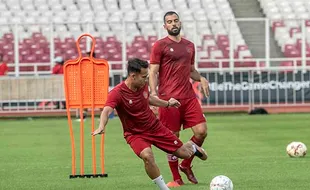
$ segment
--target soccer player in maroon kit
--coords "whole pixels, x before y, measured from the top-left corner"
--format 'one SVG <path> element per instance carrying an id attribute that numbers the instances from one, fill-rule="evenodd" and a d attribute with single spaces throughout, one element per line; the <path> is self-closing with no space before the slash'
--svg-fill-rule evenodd
<path id="1" fill-rule="evenodd" d="M 184 129 L 191 128 L 194 134 L 191 140 L 200 147 L 203 143 L 207 135 L 207 128 L 206 121 L 189 79 L 201 82 L 202 90 L 207 98 L 209 95 L 209 84 L 207 80 L 198 73 L 194 66 L 195 54 L 194 44 L 180 36 L 181 24 L 178 14 L 175 12 L 171 11 L 164 14 L 164 28 L 168 31 L 168 36 L 155 42 L 151 52 L 150 63 L 149 86 L 150 84 L 151 95 L 160 97 L 160 99 L 167 100 L 172 97 L 180 101 L 181 106 L 177 108 L 173 107 L 165 108 L 163 107 L 159 108 L 159 118 L 163 125 L 167 127 L 178 137 L 182 125 Z M 168 161 L 173 177 L 173 181 L 166 184 L 170 187 L 177 187 L 184 184 L 179 172 L 179 169 L 186 174 L 189 181 L 195 184 L 199 183 L 198 182 L 193 173 L 191 168 L 191 164 L 193 157 L 186 159 L 179 165 L 178 162 L 178 158 L 168 153 Z M 158 83 L 158 93 L 157 90 L 157 81 Z"/>
<path id="2" fill-rule="evenodd" d="M 184 144 L 167 128 L 162 125 L 150 108 L 150 105 L 161 107 L 176 107 L 180 106 L 180 102 L 173 98 L 167 100 L 162 100 L 157 97 L 150 96 L 147 83 L 148 77 L 148 62 L 138 59 L 133 59 L 128 61 L 128 76 L 126 80 L 113 88 L 109 94 L 104 108 L 101 114 L 99 128 L 94 131 L 91 135 L 95 135 L 103 133 L 108 121 L 109 115 L 113 112 L 115 108 L 122 123 L 124 133 L 124 137 L 137 156 L 141 158 L 144 162 L 146 172 L 155 184 L 162 190 L 167 190 L 169 189 L 165 183 L 155 162 L 154 156 L 151 147 L 153 145 L 162 150 L 181 158 L 189 158 L 194 155 L 203 160 L 207 160 L 207 156 L 203 149 L 199 147 L 191 141 Z"/>

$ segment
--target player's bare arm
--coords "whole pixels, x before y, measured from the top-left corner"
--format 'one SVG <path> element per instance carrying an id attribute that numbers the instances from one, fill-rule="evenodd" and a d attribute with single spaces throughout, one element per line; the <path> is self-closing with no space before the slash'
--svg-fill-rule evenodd
<path id="1" fill-rule="evenodd" d="M 208 97 L 209 97 L 209 84 L 208 80 L 204 77 L 200 75 L 200 73 L 196 70 L 194 65 L 191 66 L 191 71 L 190 75 L 191 79 L 194 79 L 192 80 L 197 81 L 201 83 L 202 90 L 205 96 Z"/>
<path id="2" fill-rule="evenodd" d="M 155 96 L 156 94 L 157 96 L 157 90 L 156 90 L 158 82 L 157 80 L 157 76 L 160 66 L 159 64 L 150 64 L 149 78 L 150 94 Z"/>
<path id="3" fill-rule="evenodd" d="M 105 106 L 101 114 L 100 119 L 99 127 L 93 132 L 92 133 L 93 136 L 104 133 L 105 126 L 106 126 L 108 122 L 109 116 L 114 110 L 114 109 L 108 106 Z"/>
<path id="4" fill-rule="evenodd" d="M 167 101 L 163 100 L 157 97 L 159 96 L 156 95 L 150 95 L 149 100 L 150 105 L 160 107 L 174 107 L 178 108 L 181 105 L 179 101 L 173 98 L 171 98 Z"/>

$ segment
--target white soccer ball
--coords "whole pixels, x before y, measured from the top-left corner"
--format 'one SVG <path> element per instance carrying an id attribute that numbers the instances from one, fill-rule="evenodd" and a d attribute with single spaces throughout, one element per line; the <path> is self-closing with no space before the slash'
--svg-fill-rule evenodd
<path id="1" fill-rule="evenodd" d="M 307 148 L 305 144 L 301 142 L 290 142 L 292 143 L 288 144 L 286 149 L 287 153 L 290 157 L 303 157 L 305 156 L 307 152 Z"/>
<path id="2" fill-rule="evenodd" d="M 226 176 L 222 175 L 221 175 L 214 177 L 211 182 L 210 185 L 210 190 L 233 190 L 233 184 L 231 180 Z"/>

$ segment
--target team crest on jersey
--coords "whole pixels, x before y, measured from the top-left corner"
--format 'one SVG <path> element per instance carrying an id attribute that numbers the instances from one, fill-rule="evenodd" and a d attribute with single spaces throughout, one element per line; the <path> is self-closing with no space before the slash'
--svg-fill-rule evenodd
<path id="1" fill-rule="evenodd" d="M 192 51 L 193 50 L 189 47 L 186 48 L 186 49 L 188 53 L 191 53 Z"/>
<path id="2" fill-rule="evenodd" d="M 129 104 L 132 104 L 134 102 L 131 100 L 129 100 Z"/>
<path id="3" fill-rule="evenodd" d="M 148 94 L 145 90 L 143 93 L 144 98 L 147 99 L 148 98 Z"/>
<path id="4" fill-rule="evenodd" d="M 173 52 L 175 50 L 172 48 L 170 48 L 170 52 Z"/>

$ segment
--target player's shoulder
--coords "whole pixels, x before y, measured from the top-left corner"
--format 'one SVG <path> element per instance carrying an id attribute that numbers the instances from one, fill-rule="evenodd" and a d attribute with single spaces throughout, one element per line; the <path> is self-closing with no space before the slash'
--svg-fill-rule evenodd
<path id="1" fill-rule="evenodd" d="M 119 93 L 124 87 L 123 88 L 124 83 L 122 82 L 120 83 L 111 89 L 110 92 Z"/>
<path id="2" fill-rule="evenodd" d="M 182 36 L 182 40 L 184 44 L 190 45 L 194 45 L 194 43 L 187 39 L 183 37 Z"/>
<path id="3" fill-rule="evenodd" d="M 165 38 L 162 38 L 158 40 L 153 44 L 159 46 L 164 46 L 168 44 L 169 44 L 170 40 L 169 41 L 168 37 L 163 37 Z"/>

